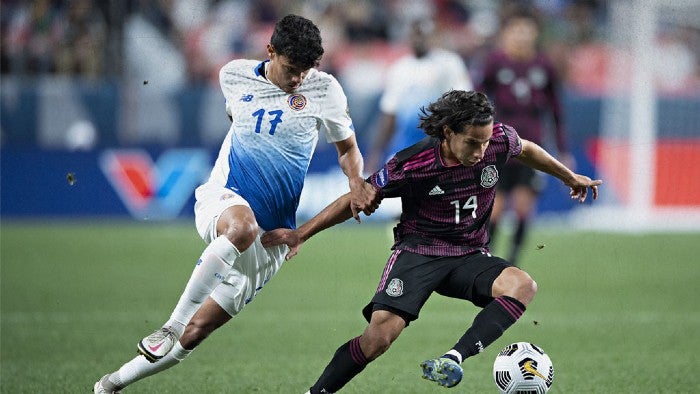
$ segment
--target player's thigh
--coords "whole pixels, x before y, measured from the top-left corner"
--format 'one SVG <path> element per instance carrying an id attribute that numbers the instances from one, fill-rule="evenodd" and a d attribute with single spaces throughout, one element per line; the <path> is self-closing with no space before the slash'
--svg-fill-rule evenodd
<path id="1" fill-rule="evenodd" d="M 439 294 L 454 298 L 468 300 L 478 306 L 482 307 L 493 301 L 493 295 L 492 291 L 494 283 L 504 269 L 513 266 L 509 262 L 499 257 L 491 255 L 487 253 L 477 253 L 462 257 L 463 262 L 449 273 L 449 275 L 440 285 L 436 290 Z"/>
<path id="2" fill-rule="evenodd" d="M 381 338 L 389 341 L 390 342 L 397 338 L 406 326 L 405 319 L 398 315 L 386 310 L 374 310 L 369 323 L 363 334 L 370 338 Z"/>
<path id="3" fill-rule="evenodd" d="M 373 311 L 380 310 L 386 310 L 404 318 L 407 324 L 411 321 L 417 319 L 420 310 L 435 289 L 449 273 L 454 264 L 451 258 L 428 256 L 398 250 L 393 252 L 388 261 L 375 294 L 371 301 L 362 311 L 365 317 L 369 322 Z"/>
<path id="4" fill-rule="evenodd" d="M 208 184 L 204 184 L 196 189 L 195 194 L 196 200 L 194 209 L 195 213 L 195 222 L 197 230 L 200 235 L 205 242 L 209 243 L 218 236 L 217 223 L 222 213 L 231 207 L 244 207 L 250 210 L 249 204 L 243 197 L 224 187 Z"/>
<path id="5" fill-rule="evenodd" d="M 223 281 L 214 291 L 211 296 L 217 304 L 232 316 L 238 314 L 247 304 L 251 302 L 280 269 L 288 250 L 287 245 L 279 245 L 265 248 L 260 241 L 260 232 L 251 246 L 234 261 L 229 272 Z"/>

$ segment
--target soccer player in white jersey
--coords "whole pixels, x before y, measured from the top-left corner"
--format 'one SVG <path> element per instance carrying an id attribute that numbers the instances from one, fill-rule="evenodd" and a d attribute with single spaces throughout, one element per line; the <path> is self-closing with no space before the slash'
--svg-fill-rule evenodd
<path id="1" fill-rule="evenodd" d="M 375 190 L 362 179 L 363 164 L 347 109 L 346 97 L 339 83 L 330 75 L 315 69 L 323 53 L 319 29 L 310 20 L 289 14 L 277 23 L 267 48 L 269 61 L 235 60 L 221 68 L 220 83 L 226 102 L 226 111 L 232 122 L 208 181 L 196 189 L 195 220 L 198 232 L 208 244 L 197 263 L 186 287 L 169 320 L 159 329 L 138 343 L 139 355 L 115 371 L 102 377 L 94 386 L 94 393 L 114 393 L 141 379 L 176 365 L 210 334 L 240 312 L 281 267 L 288 249 L 285 245 L 263 248 L 259 236 L 266 230 L 296 227 L 295 215 L 306 173 L 320 130 L 324 131 L 328 140 L 337 146 L 339 164 L 349 180 L 355 218 L 359 221 L 359 211 L 369 215 L 376 209 Z"/>
<path id="2" fill-rule="evenodd" d="M 410 25 L 409 40 L 412 52 L 400 58 L 389 68 L 385 87 L 379 104 L 382 115 L 368 155 L 366 168 L 370 171 L 375 171 L 394 153 L 423 139 L 425 135 L 419 127 L 419 116 L 421 108 L 450 90 L 473 90 L 473 84 L 463 60 L 457 53 L 434 46 L 435 34 L 435 26 L 430 18 L 414 20 Z"/>

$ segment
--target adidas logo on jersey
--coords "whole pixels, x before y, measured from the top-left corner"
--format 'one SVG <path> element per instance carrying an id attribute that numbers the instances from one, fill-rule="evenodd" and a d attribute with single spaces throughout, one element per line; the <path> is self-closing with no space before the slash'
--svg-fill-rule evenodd
<path id="1" fill-rule="evenodd" d="M 436 185 L 429 193 L 429 196 L 440 195 L 444 194 L 445 192 L 438 186 L 440 185 Z"/>

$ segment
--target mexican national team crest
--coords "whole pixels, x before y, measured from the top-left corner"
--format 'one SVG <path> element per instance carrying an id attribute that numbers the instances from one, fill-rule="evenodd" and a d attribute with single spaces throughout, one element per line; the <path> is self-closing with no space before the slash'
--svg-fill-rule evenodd
<path id="1" fill-rule="evenodd" d="M 494 165 L 490 165 L 483 168 L 481 175 L 481 186 L 485 188 L 490 188 L 494 186 L 497 182 L 499 178 L 497 169 Z"/>
<path id="2" fill-rule="evenodd" d="M 401 280 L 397 278 L 393 278 L 388 285 L 386 289 L 386 293 L 390 296 L 393 297 L 397 297 L 402 295 L 403 293 L 404 284 L 403 284 L 402 280 Z"/>
<path id="3" fill-rule="evenodd" d="M 307 103 L 306 97 L 301 94 L 293 94 L 288 97 L 288 103 L 291 109 L 298 111 L 304 109 Z"/>

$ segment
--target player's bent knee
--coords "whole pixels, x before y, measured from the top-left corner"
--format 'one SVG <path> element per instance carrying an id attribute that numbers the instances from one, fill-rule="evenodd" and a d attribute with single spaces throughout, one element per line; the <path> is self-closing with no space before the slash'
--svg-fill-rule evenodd
<path id="1" fill-rule="evenodd" d="M 527 295 L 528 299 L 526 303 L 525 304 L 529 303 L 534 297 L 537 292 L 538 288 L 537 283 L 531 278 L 524 284 L 523 293 Z"/>
<path id="2" fill-rule="evenodd" d="M 378 335 L 371 338 L 369 342 L 367 352 L 370 353 L 364 356 L 369 360 L 373 360 L 377 358 L 387 351 L 390 347 L 394 339 L 389 335 Z"/>
<path id="3" fill-rule="evenodd" d="M 229 240 L 241 253 L 250 247 L 255 240 L 258 234 L 258 223 L 254 220 L 247 220 L 239 220 L 231 221 L 225 225 L 220 234 L 228 238 Z"/>
<path id="4" fill-rule="evenodd" d="M 517 285 L 514 298 L 518 299 L 520 301 L 525 305 L 530 303 L 534 297 L 537 291 L 537 284 L 528 274 L 521 270 L 522 273 L 519 277 L 517 281 Z"/>
<path id="5" fill-rule="evenodd" d="M 513 297 L 525 305 L 529 304 L 534 297 L 537 291 L 537 283 L 531 278 L 529 274 L 515 267 L 509 267 L 503 271 L 494 283 L 494 297 L 502 295 Z"/>
<path id="6" fill-rule="evenodd" d="M 371 361 L 379 357 L 388 350 L 393 342 L 398 336 L 400 332 L 395 332 L 387 330 L 369 330 L 363 334 L 363 338 L 361 340 L 361 345 L 366 358 Z"/>

